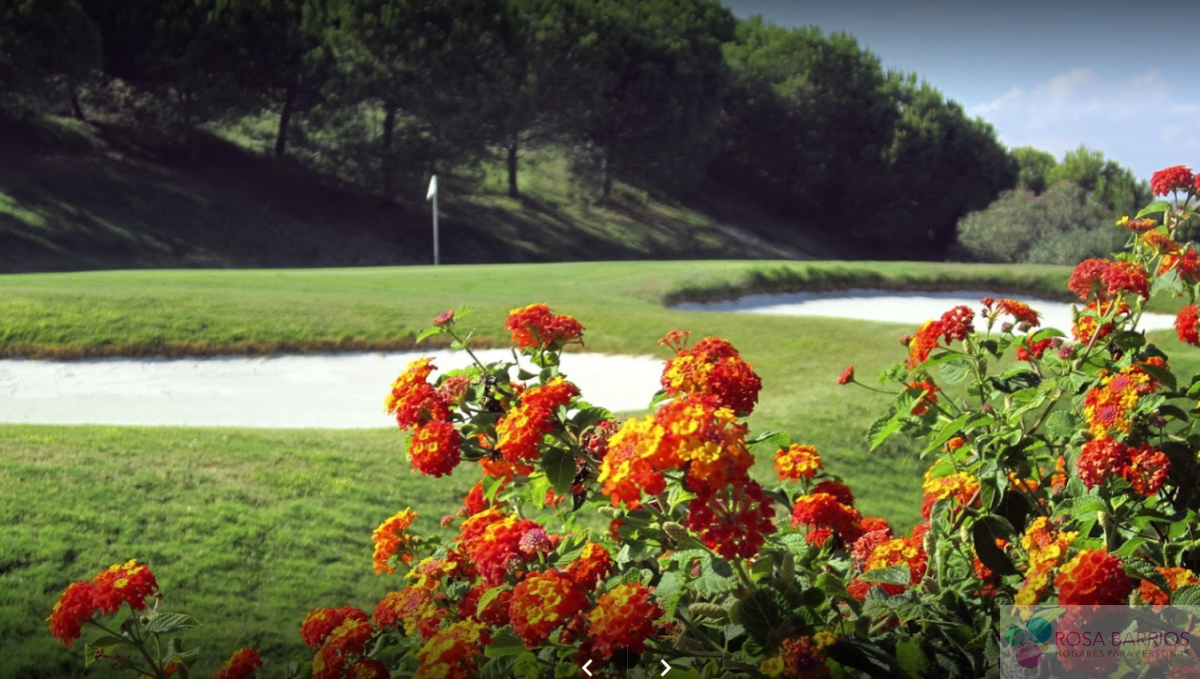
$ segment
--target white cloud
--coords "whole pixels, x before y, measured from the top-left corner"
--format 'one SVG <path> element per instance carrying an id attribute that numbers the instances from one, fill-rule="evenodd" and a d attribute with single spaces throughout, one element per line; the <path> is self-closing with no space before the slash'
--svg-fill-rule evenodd
<path id="1" fill-rule="evenodd" d="M 1078 68 L 1056 76 L 1044 83 L 1039 84 L 1032 92 L 1033 99 L 1048 99 L 1054 101 L 1065 101 L 1076 95 L 1079 91 L 1098 81 L 1098 75 L 1090 69 Z"/>
<path id="2" fill-rule="evenodd" d="M 1193 158 L 1200 149 L 1200 101 L 1189 88 L 1177 87 L 1156 68 L 1128 77 L 1115 78 L 1089 68 L 1076 68 L 1056 75 L 1041 82 L 1014 86 L 992 101 L 974 105 L 967 110 L 992 123 L 1002 141 L 1011 147 L 1030 145 L 1043 149 L 1058 156 L 1083 144 L 1131 168 L 1140 176 L 1148 178 L 1150 172 L 1160 167 L 1180 163 L 1200 164 L 1200 158 Z"/>
<path id="3" fill-rule="evenodd" d="M 1124 80 L 1116 81 L 1103 78 L 1091 68 L 1077 68 L 1057 75 L 1026 90 L 1014 87 L 993 101 L 971 107 L 971 113 L 990 118 L 1015 118 L 1023 121 L 1027 126 L 1035 128 L 1099 118 L 1116 121 L 1129 120 L 1144 112 L 1151 101 L 1160 104 L 1170 97 L 1174 87 L 1163 79 L 1159 71 L 1154 69 Z"/>

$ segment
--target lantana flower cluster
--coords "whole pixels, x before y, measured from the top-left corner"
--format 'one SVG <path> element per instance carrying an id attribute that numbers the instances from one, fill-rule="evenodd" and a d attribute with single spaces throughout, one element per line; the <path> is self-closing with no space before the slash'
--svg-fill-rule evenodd
<path id="1" fill-rule="evenodd" d="M 764 381 L 729 341 L 672 330 L 660 343 L 670 351 L 650 413 L 623 419 L 593 405 L 559 369 L 562 350 L 583 341 L 583 324 L 540 303 L 511 310 L 504 325 L 521 357 L 439 375 L 428 357 L 413 362 L 397 377 L 383 405 L 408 437 L 408 459 L 416 473 L 442 477 L 475 462 L 480 478 L 441 525 L 448 537 L 417 535 L 411 507 L 384 518 L 372 535 L 372 567 L 390 586 L 371 611 L 351 606 L 313 608 L 297 627 L 307 648 L 299 674 L 318 679 L 541 677 L 577 675 L 586 663 L 599 676 L 620 676 L 669 662 L 703 678 L 735 673 L 767 677 L 986 676 L 1010 649 L 993 626 L 1000 611 L 1026 617 L 1039 604 L 1066 607 L 1059 630 L 1082 630 L 1108 607 L 1200 602 L 1200 541 L 1192 528 L 1200 507 L 1199 378 L 1182 381 L 1161 347 L 1137 327 L 1153 292 L 1181 298 L 1175 324 L 1177 339 L 1200 347 L 1200 258 L 1187 233 L 1200 182 L 1187 167 L 1175 166 L 1151 177 L 1155 196 L 1172 196 L 1116 223 L 1130 238 L 1122 253 L 1079 263 L 1065 287 L 1079 298 L 1069 333 L 1042 327 L 1042 316 L 1026 301 L 990 298 L 948 309 L 900 339 L 905 351 L 882 378 L 894 400 L 866 435 L 869 452 L 898 435 L 928 464 L 921 485 L 920 522 L 908 528 L 862 512 L 852 489 L 832 473 L 838 462 L 778 431 L 752 436 L 746 420 L 756 409 Z M 130 560 L 68 587 L 48 618 L 51 634 L 69 644 L 128 602 L 133 646 L 156 637 L 157 582 L 146 567 Z M 214 677 L 245 679 L 264 668 L 256 650 L 247 647 L 229 656 Z M 1112 674 L 1111 658 L 1074 657 L 1047 661 L 1047 670 Z M 454 349 L 472 350 L 458 329 L 462 311 L 440 314 L 425 335 L 448 335 Z M 755 452 L 766 450 L 780 486 L 767 489 L 755 474 Z M 193 657 L 180 651 L 143 673 L 170 677 Z M 835 382 L 864 388 L 851 364 Z"/>

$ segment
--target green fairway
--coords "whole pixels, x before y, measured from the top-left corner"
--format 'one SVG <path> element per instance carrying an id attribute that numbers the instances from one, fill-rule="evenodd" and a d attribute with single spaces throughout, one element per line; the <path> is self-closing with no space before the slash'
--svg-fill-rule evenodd
<path id="1" fill-rule="evenodd" d="M 849 481 L 865 514 L 885 516 L 904 529 L 918 519 L 922 465 L 900 441 L 868 455 L 862 435 L 889 397 L 834 382 L 848 363 L 866 383 L 906 354 L 895 339 L 913 327 L 831 319 L 679 311 L 663 307 L 663 298 L 718 298 L 739 292 L 867 285 L 898 288 L 986 288 L 1053 295 L 1064 287 L 1069 269 L 892 263 L 791 264 L 727 262 L 614 263 L 271 271 L 150 271 L 0 276 L 0 349 L 6 356 L 209 353 L 413 346 L 413 335 L 444 309 L 466 304 L 477 309 L 461 325 L 477 329 L 482 343 L 504 344 L 503 318 L 514 307 L 541 300 L 583 322 L 588 350 L 669 356 L 655 341 L 672 328 L 722 336 L 733 342 L 764 379 L 760 405 L 749 421 L 753 430 L 786 429 L 795 441 L 818 444 L 829 470 Z M 414 476 L 407 467 L 399 431 L 255 430 L 28 426 L 0 425 L 0 498 L 7 527 L 0 559 L 0 676 L 53 677 L 83 675 L 82 657 L 53 644 L 42 621 L 67 583 L 89 577 L 113 562 L 135 558 L 152 564 L 172 605 L 190 611 L 207 624 L 192 636 L 208 650 L 195 676 L 207 676 L 227 652 L 255 644 L 274 665 L 304 651 L 296 631 L 307 610 L 319 605 L 370 605 L 399 581 L 371 572 L 371 529 L 409 504 L 422 514 L 419 531 L 436 531 L 438 518 L 458 503 L 474 479 L 469 469 L 441 481 Z M 1169 332 L 1155 334 L 1175 364 L 1187 371 L 1200 366 Z M 760 455 L 755 476 L 770 477 L 770 461 Z"/>
<path id="2" fill-rule="evenodd" d="M 0 356 L 195 355 L 257 351 L 297 351 L 412 347 L 414 335 L 442 310 L 467 304 L 481 312 L 470 322 L 479 325 L 484 341 L 502 339 L 497 333 L 509 309 L 540 300 L 581 319 L 587 327 L 588 349 L 645 353 L 664 332 L 684 324 L 699 332 L 718 332 L 753 321 L 729 322 L 730 318 L 663 309 L 664 300 L 729 298 L 740 293 L 863 286 L 923 289 L 986 288 L 1061 296 L 1069 270 L 1063 267 L 860 262 L 799 263 L 716 261 L 620 262 L 345 269 L 129 271 L 7 275 L 0 278 Z M 800 321 L 787 321 L 768 330 L 774 337 L 786 338 Z"/>

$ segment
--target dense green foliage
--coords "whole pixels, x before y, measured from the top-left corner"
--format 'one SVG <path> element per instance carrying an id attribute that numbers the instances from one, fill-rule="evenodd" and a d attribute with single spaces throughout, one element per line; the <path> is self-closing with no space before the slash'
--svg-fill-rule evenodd
<path id="1" fill-rule="evenodd" d="M 594 196 L 611 199 L 616 181 L 677 199 L 729 188 L 811 235 L 833 220 L 851 225 L 839 238 L 865 253 L 884 257 L 937 256 L 961 216 L 983 207 L 1017 181 L 1017 166 L 989 127 L 914 75 L 883 71 L 880 60 L 847 34 L 824 35 L 817 27 L 784 28 L 756 18 L 740 21 L 716 0 L 562 0 L 447 0 L 433 4 L 411 0 L 52 0 L 2 0 L 0 9 L 0 79 L 9 113 L 61 113 L 103 124 L 118 122 L 146 135 L 166 134 L 189 142 L 202 130 L 227 134 L 248 124 L 274 127 L 260 150 L 295 159 L 328 177 L 393 200 L 402 181 L 500 164 L 509 198 L 521 197 L 521 167 L 539 147 L 551 146 L 568 158 L 573 175 Z M 1127 197 L 1120 179 L 1102 166 L 1100 191 L 1122 205 Z"/>
<path id="2" fill-rule="evenodd" d="M 737 41 L 725 49 L 735 79 L 721 132 L 722 150 L 711 171 L 724 182 L 738 186 L 791 215 L 817 223 L 847 224 L 851 236 L 869 254 L 939 256 L 958 218 L 970 210 L 981 208 L 1016 181 L 1016 167 L 988 124 L 968 118 L 961 107 L 912 74 L 883 71 L 878 57 L 860 48 L 853 37 L 840 33 L 825 36 L 815 27 L 790 30 L 755 19 L 740 24 Z"/>
<path id="3" fill-rule="evenodd" d="M 1077 185 L 1059 182 L 1038 196 L 1025 188 L 1007 192 L 985 210 L 972 213 L 961 221 L 958 231 L 959 246 L 968 257 L 977 261 L 1064 264 L 1101 256 L 1111 251 L 1124 235 L 1115 227 L 1105 206 Z"/>
<path id="4" fill-rule="evenodd" d="M 1065 154 L 1060 163 L 1049 153 L 1029 147 L 1014 148 L 1012 155 L 1019 166 L 1018 189 L 1006 192 L 985 209 L 970 213 L 958 222 L 958 252 L 975 261 L 1066 264 L 1109 253 L 1121 243 L 1122 235 L 1112 224 L 1119 217 L 1133 214 L 1152 197 L 1147 183 L 1136 179 L 1130 170 L 1104 158 L 1102 153 L 1083 146 Z"/>

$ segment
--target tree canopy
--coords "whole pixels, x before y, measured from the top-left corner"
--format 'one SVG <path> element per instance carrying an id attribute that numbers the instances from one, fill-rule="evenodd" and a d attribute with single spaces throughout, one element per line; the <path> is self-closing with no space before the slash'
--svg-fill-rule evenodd
<path id="1" fill-rule="evenodd" d="M 815 26 L 783 27 L 755 17 L 741 21 L 715 0 L 0 0 L 0 85 L 7 94 L 0 105 L 34 101 L 84 117 L 87 106 L 107 105 L 136 123 L 186 131 L 251 118 L 275 129 L 268 151 L 281 158 L 298 149 L 336 171 L 357 166 L 353 179 L 390 200 L 401 177 L 496 161 L 505 169 L 509 196 L 519 197 L 523 150 L 551 143 L 568 156 L 579 179 L 603 200 L 623 181 L 677 196 L 718 185 L 780 215 L 802 230 L 829 232 L 853 241 L 864 256 L 940 258 L 962 218 L 1017 186 L 1039 195 L 1058 182 L 1071 182 L 1113 211 L 1130 210 L 1147 196 L 1130 171 L 1084 147 L 1058 160 L 1036 148 L 1004 149 L 993 129 L 914 74 L 886 72 L 878 58 L 846 33 L 825 33 Z"/>

